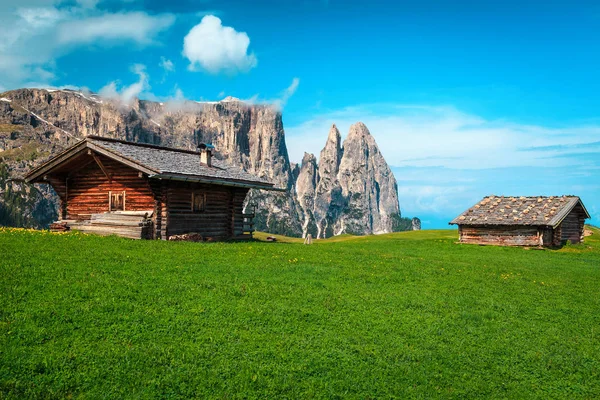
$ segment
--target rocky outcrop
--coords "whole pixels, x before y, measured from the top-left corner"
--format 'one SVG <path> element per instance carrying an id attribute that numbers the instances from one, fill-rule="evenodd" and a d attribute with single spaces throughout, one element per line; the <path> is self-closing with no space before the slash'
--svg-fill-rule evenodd
<path id="1" fill-rule="evenodd" d="M 315 229 L 315 219 L 313 213 L 315 202 L 315 198 L 318 176 L 317 164 L 315 156 L 312 154 L 305 153 L 302 162 L 299 174 L 296 183 L 297 198 L 303 215 L 302 224 L 302 233 L 304 238 L 308 232 L 313 232 Z"/>
<path id="2" fill-rule="evenodd" d="M 417 231 L 421 230 L 421 222 L 419 218 L 415 217 L 411 220 L 412 229 L 413 231 Z"/>
<path id="3" fill-rule="evenodd" d="M 399 226 L 400 214 L 396 180 L 380 152 L 374 139 L 365 125 L 359 122 L 351 126 L 349 133 L 342 147 L 340 133 L 334 124 L 331 129 L 319 162 L 314 199 L 306 199 L 307 195 L 312 195 L 311 185 L 316 183 L 307 179 L 301 180 L 305 162 L 304 159 L 297 185 L 299 194 L 301 189 L 304 194 L 302 210 L 304 215 L 303 235 L 310 234 L 318 238 L 346 233 L 362 235 L 392 232 Z M 305 161 L 310 162 L 315 156 L 304 155 Z M 312 171 L 313 167 L 307 167 L 307 171 Z M 310 230 L 314 220 L 315 228 Z"/>
<path id="4" fill-rule="evenodd" d="M 314 205 L 314 215 L 316 227 L 316 237 L 319 238 L 334 236 L 334 226 L 346 204 L 346 200 L 342 194 L 342 189 L 338 177 L 339 168 L 343 153 L 342 149 L 340 133 L 334 123 L 329 132 L 326 144 L 320 154 L 318 169 L 318 183 L 316 189 Z"/>
<path id="5" fill-rule="evenodd" d="M 366 234 L 388 232 L 395 229 L 394 220 L 400 218 L 395 180 L 366 127 L 362 124 L 354 124 L 342 148 L 340 132 L 333 125 L 318 163 L 314 155 L 306 155 L 301 165 L 293 165 L 289 162 L 281 113 L 269 105 L 248 105 L 234 98 L 228 98 L 220 102 L 183 102 L 161 103 L 135 99 L 127 104 L 102 98 L 95 94 L 64 90 L 20 89 L 0 94 L 0 162 L 7 178 L 17 178 L 29 169 L 88 135 L 97 135 L 194 150 L 199 142 L 212 142 L 216 148 L 216 157 L 260 177 L 268 179 L 287 192 L 268 192 L 252 190 L 246 200 L 246 208 L 254 208 L 256 213 L 255 227 L 260 230 L 295 236 L 310 233 L 317 237 L 326 237 L 342 233 Z M 47 225 L 56 215 L 56 196 L 47 188 L 19 183 L 20 197 L 38 200 L 20 202 L 26 209 L 18 211 L 29 217 L 17 224 L 37 227 Z M 0 182 L 0 200 L 10 192 L 13 200 L 16 186 Z M 2 213 L 15 213 L 10 201 L 0 201 Z"/>

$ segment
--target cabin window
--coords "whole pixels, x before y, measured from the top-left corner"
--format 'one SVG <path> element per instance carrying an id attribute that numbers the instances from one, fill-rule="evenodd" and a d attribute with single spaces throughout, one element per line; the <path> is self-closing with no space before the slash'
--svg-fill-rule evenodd
<path id="1" fill-rule="evenodd" d="M 206 194 L 204 193 L 199 192 L 195 192 L 193 193 L 192 194 L 192 211 L 196 213 L 204 212 L 206 207 Z"/>
<path id="2" fill-rule="evenodd" d="M 125 211 L 125 199 L 126 201 L 125 191 L 120 192 L 116 192 L 110 191 L 109 194 L 109 211 Z"/>

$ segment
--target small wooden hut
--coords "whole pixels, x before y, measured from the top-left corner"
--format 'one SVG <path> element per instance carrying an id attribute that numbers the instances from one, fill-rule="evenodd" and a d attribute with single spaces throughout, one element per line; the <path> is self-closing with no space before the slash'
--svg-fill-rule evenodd
<path id="1" fill-rule="evenodd" d="M 578 196 L 543 197 L 518 197 L 488 196 L 452 220 L 450 224 L 458 225 L 460 242 L 465 243 L 522 246 L 559 246 L 569 241 L 573 243 L 581 243 L 584 239 L 584 220 L 591 217 Z"/>
<path id="2" fill-rule="evenodd" d="M 211 145 L 200 144 L 199 151 L 189 151 L 100 137 L 88 137 L 29 172 L 25 177 L 26 182 L 50 184 L 60 198 L 59 222 L 53 225 L 61 229 L 73 229 L 100 234 L 115 234 L 126 237 L 163 239 L 193 233 L 198 237 L 217 240 L 251 238 L 253 230 L 253 212 L 244 213 L 243 206 L 246 195 L 250 189 L 275 190 L 272 183 L 213 159 Z"/>

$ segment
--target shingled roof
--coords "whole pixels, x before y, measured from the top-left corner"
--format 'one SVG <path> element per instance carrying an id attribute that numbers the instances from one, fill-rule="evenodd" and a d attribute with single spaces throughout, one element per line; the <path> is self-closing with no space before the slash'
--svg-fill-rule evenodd
<path id="1" fill-rule="evenodd" d="M 588 218 L 590 217 L 579 197 L 575 196 L 525 197 L 492 196 L 485 197 L 478 203 L 461 214 L 450 222 L 450 224 L 463 225 L 517 225 L 540 226 L 557 226 L 577 204 L 581 205 Z"/>
<path id="2" fill-rule="evenodd" d="M 53 168 L 86 150 L 91 149 L 98 153 L 121 162 L 146 174 L 151 178 L 192 181 L 273 190 L 274 184 L 265 179 L 257 177 L 240 169 L 213 158 L 210 166 L 200 163 L 200 152 L 170 148 L 154 145 L 135 143 L 116 139 L 93 136 L 88 136 L 87 138 L 44 163 L 28 173 L 24 180 L 33 182 Z"/>

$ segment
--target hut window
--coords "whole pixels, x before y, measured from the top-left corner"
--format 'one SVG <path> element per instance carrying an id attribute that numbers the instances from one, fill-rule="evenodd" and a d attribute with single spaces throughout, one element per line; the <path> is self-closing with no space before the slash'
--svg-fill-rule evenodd
<path id="1" fill-rule="evenodd" d="M 204 193 L 199 192 L 196 192 L 192 193 L 192 211 L 198 213 L 200 212 L 204 212 L 206 207 L 206 194 Z"/>
<path id="2" fill-rule="evenodd" d="M 109 191 L 109 211 L 124 211 L 125 209 L 125 199 L 126 201 L 125 191 L 119 192 L 117 192 Z"/>

